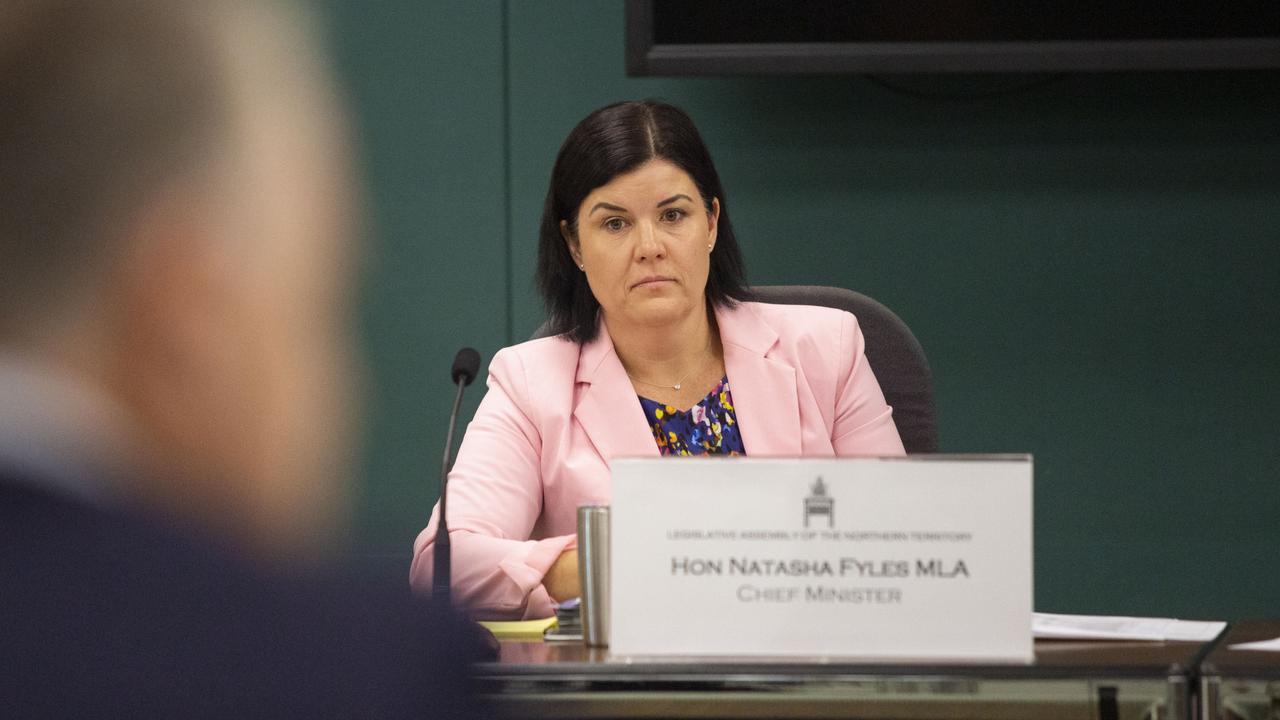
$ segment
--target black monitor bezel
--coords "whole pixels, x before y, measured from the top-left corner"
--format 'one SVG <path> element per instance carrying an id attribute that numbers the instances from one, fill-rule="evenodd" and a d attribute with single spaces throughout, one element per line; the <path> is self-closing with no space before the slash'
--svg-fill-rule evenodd
<path id="1" fill-rule="evenodd" d="M 773 43 L 769 44 L 654 44 L 654 0 L 625 0 L 626 70 L 630 76 L 794 75 L 928 73 L 1012 73 L 1262 69 L 1280 68 L 1280 38 L 1022 42 Z"/>

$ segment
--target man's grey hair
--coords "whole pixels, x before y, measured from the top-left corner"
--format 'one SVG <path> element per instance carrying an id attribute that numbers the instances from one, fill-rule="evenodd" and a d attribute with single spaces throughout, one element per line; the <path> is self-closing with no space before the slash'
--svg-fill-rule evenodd
<path id="1" fill-rule="evenodd" d="M 226 132 L 234 101 L 222 39 L 229 0 L 4 0 L 0 12 L 0 341 L 30 325 L 31 318 L 54 315 L 82 300 L 83 290 L 105 275 L 120 250 L 120 236 L 142 207 L 171 184 L 214 158 Z"/>

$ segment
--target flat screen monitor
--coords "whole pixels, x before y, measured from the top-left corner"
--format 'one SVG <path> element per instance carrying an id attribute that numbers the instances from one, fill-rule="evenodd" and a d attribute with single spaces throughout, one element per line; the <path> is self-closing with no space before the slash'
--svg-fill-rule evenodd
<path id="1" fill-rule="evenodd" d="M 1082 0 L 772 0 L 626 0 L 627 71 L 632 75 L 686 75 L 1094 71 L 1280 68 L 1280 0 L 1176 0 L 1111 3 Z"/>

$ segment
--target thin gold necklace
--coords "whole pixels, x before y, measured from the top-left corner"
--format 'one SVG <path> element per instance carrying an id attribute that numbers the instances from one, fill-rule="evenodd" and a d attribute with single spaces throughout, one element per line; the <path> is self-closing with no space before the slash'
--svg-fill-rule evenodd
<path id="1" fill-rule="evenodd" d="M 640 379 L 627 372 L 629 378 L 636 382 L 650 386 L 664 389 L 669 388 L 680 392 L 684 381 L 694 373 L 702 369 L 706 364 L 708 360 L 704 359 L 700 364 L 680 378 L 675 384 L 659 384 Z M 712 338 L 709 333 L 707 344 L 704 348 L 704 356 L 710 350 Z"/>

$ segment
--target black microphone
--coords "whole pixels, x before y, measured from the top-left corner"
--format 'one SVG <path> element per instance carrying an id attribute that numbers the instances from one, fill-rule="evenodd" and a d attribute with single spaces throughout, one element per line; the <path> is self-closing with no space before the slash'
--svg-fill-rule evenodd
<path id="1" fill-rule="evenodd" d="M 452 464 L 453 437 L 464 389 L 473 382 L 479 370 L 480 355 L 474 348 L 464 347 L 455 356 L 451 371 L 452 380 L 458 388 L 449 418 L 441 474 L 438 524 L 434 550 L 434 564 L 432 598 L 450 604 L 451 568 L 451 550 L 446 511 L 448 474 Z"/>

